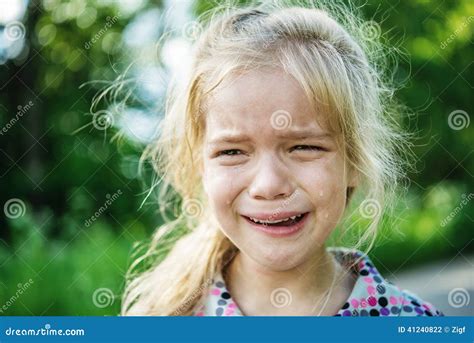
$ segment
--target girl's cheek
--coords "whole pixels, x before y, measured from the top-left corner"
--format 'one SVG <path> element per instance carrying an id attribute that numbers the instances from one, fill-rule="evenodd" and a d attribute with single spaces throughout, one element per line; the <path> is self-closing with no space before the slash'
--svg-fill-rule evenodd
<path id="1" fill-rule="evenodd" d="M 205 170 L 204 176 L 204 187 L 210 201 L 214 203 L 216 208 L 230 206 L 237 196 L 239 192 L 239 187 L 242 187 L 242 176 L 241 172 L 238 168 L 226 167 L 210 167 Z"/>
<path id="2" fill-rule="evenodd" d="M 309 168 L 301 170 L 293 175 L 298 178 L 298 183 L 303 187 L 316 210 L 319 221 L 334 221 L 345 204 L 345 189 L 342 168 L 331 163 L 318 163 Z"/>
<path id="3" fill-rule="evenodd" d="M 327 184 L 327 188 L 325 188 L 315 194 L 319 199 L 316 200 L 318 204 L 316 211 L 317 221 L 321 224 L 320 226 L 325 233 L 329 234 L 339 222 L 344 212 L 346 203 L 345 198 L 345 189 L 342 184 L 333 180 L 333 182 Z"/>

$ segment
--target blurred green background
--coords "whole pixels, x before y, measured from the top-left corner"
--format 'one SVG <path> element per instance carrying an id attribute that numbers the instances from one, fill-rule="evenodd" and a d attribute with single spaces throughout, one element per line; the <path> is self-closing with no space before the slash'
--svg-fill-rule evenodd
<path id="1" fill-rule="evenodd" d="M 0 192 L 3 211 L 0 220 L 0 315 L 117 315 L 126 272 L 136 242 L 145 241 L 162 220 L 153 197 L 146 198 L 146 182 L 152 179 L 148 168 L 139 176 L 138 161 L 144 146 L 154 136 L 156 126 L 163 112 L 163 99 L 170 76 L 184 69 L 187 53 L 200 28 L 193 20 L 197 14 L 214 5 L 212 1 L 158 1 L 124 0 L 119 1 L 1 0 L 0 5 Z M 415 133 L 416 173 L 410 174 L 411 183 L 407 196 L 401 199 L 394 216 L 385 221 L 378 244 L 371 255 L 382 273 L 397 272 L 433 261 L 448 261 L 454 258 L 473 255 L 473 128 L 471 124 L 473 88 L 473 52 L 474 4 L 471 0 L 447 1 L 369 1 L 362 9 L 372 33 L 399 47 L 401 59 L 394 72 L 396 81 L 407 81 L 397 95 L 414 113 L 404 120 L 404 126 Z M 91 110 L 94 95 L 117 78 L 130 90 L 128 102 L 119 106 L 113 102 L 114 94 L 121 98 L 125 90 L 114 89 Z M 171 30 L 172 34 L 167 42 L 158 41 L 162 34 Z M 123 132 L 120 139 L 111 139 L 118 131 Z"/>

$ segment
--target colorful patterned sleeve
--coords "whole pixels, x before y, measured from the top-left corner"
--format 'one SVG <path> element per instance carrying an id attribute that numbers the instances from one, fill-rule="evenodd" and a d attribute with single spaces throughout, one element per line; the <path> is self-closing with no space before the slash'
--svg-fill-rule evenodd
<path id="1" fill-rule="evenodd" d="M 430 303 L 422 299 L 417 295 L 407 290 L 403 290 L 402 292 L 404 299 L 402 308 L 400 316 L 444 316 L 444 314 L 434 306 Z"/>

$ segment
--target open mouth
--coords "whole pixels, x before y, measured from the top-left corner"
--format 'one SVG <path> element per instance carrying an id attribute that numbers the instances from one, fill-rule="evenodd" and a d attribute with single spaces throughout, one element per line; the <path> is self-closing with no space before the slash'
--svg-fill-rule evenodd
<path id="1" fill-rule="evenodd" d="M 244 216 L 247 220 L 248 221 L 254 224 L 271 227 L 286 227 L 294 225 L 298 223 L 304 219 L 304 217 L 309 213 L 307 212 L 301 214 L 278 220 L 260 220 L 255 218 L 249 217 Z"/>
<path id="2" fill-rule="evenodd" d="M 309 216 L 310 212 L 306 212 L 291 216 L 286 218 L 274 219 L 270 216 L 268 220 L 264 220 L 246 216 L 241 215 L 249 223 L 251 227 L 257 230 L 273 237 L 287 237 L 291 235 L 294 235 L 298 232 L 302 231 Z"/>

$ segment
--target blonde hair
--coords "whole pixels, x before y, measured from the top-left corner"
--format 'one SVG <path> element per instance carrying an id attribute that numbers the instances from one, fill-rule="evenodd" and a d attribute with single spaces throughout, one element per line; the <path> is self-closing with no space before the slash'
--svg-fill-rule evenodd
<path id="1" fill-rule="evenodd" d="M 367 224 L 355 247 L 368 244 L 367 251 L 372 247 L 380 221 L 398 182 L 403 175 L 400 155 L 397 151 L 404 143 L 405 137 L 398 133 L 395 115 L 398 110 L 392 97 L 394 90 L 385 69 L 383 45 L 373 36 L 368 37 L 356 8 L 344 6 L 333 1 L 317 5 L 309 1 L 291 5 L 282 0 L 265 3 L 255 3 L 241 7 L 225 4 L 205 13 L 201 18 L 206 27 L 195 44 L 191 72 L 185 87 L 172 89 L 168 98 L 165 117 L 161 123 L 159 138 L 147 147 L 142 157 L 143 161 L 150 159 L 156 172 L 160 177 L 158 198 L 166 219 L 169 212 L 164 206 L 172 199 L 180 210 L 157 230 L 147 251 L 131 265 L 122 305 L 122 315 L 191 315 L 214 276 L 231 260 L 237 249 L 222 232 L 209 210 L 203 193 L 199 171 L 201 167 L 201 151 L 205 129 L 206 101 L 213 90 L 234 73 L 245 70 L 278 66 L 297 80 L 313 105 L 324 104 L 329 111 L 332 124 L 336 126 L 342 137 L 344 154 L 348 165 L 360 174 L 356 198 L 353 189 L 348 189 L 348 201 L 354 202 L 357 197 L 373 215 L 367 216 Z"/>

